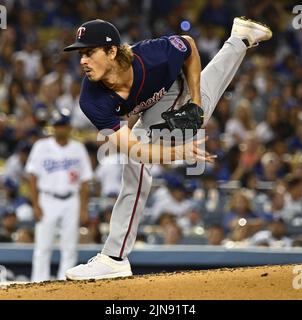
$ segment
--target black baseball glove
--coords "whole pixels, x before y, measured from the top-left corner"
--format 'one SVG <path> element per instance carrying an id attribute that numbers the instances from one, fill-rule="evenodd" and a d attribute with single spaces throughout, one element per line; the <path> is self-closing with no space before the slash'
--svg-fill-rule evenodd
<path id="1" fill-rule="evenodd" d="M 162 129 L 166 128 L 172 131 L 175 129 L 181 129 L 184 140 L 189 137 L 189 138 L 196 135 L 198 129 L 200 129 L 203 124 L 204 114 L 202 108 L 195 104 L 188 101 L 186 104 L 182 106 L 177 110 L 169 110 L 161 114 L 161 117 L 166 121 L 163 123 L 157 124 L 150 127 L 151 132 L 155 129 Z M 186 129 L 189 129 L 186 133 Z"/>

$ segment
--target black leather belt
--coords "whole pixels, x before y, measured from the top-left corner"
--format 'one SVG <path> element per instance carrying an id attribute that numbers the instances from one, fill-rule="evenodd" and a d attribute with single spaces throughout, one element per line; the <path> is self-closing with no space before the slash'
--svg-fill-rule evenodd
<path id="1" fill-rule="evenodd" d="M 74 193 L 73 192 L 69 192 L 63 195 L 58 194 L 45 191 L 42 192 L 53 197 L 61 200 L 65 200 L 71 197 L 71 195 L 72 197 Z"/>

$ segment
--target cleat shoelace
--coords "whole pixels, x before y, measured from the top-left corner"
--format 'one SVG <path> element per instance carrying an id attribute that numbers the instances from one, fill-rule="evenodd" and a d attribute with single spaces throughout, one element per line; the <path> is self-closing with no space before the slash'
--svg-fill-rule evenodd
<path id="1" fill-rule="evenodd" d="M 87 264 L 90 264 L 96 260 L 102 257 L 101 256 L 99 253 L 97 255 L 93 257 L 88 260 Z"/>

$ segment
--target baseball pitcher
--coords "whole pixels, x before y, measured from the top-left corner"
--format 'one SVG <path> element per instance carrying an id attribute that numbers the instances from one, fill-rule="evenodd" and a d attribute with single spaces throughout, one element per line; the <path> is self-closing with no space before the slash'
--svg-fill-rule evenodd
<path id="1" fill-rule="evenodd" d="M 167 36 L 139 42 L 131 46 L 121 43 L 119 31 L 111 23 L 101 20 L 88 21 L 78 28 L 75 43 L 65 48 L 65 51 L 78 50 L 82 67 L 86 75 L 83 80 L 80 101 L 81 110 L 99 130 L 111 129 L 108 139 L 121 152 L 131 156 L 128 163 L 123 166 L 123 180 L 120 193 L 113 210 L 110 227 L 110 233 L 101 253 L 89 260 L 87 264 L 77 266 L 66 271 L 66 278 L 73 280 L 113 278 L 133 275 L 127 257 L 134 246 L 138 226 L 152 183 L 150 171 L 150 159 L 161 163 L 165 154 L 170 153 L 172 161 L 184 159 L 184 150 L 186 150 L 186 159 L 195 162 L 207 161 L 212 162 L 215 157 L 199 149 L 200 144 L 204 143 L 204 139 L 195 139 L 193 143 L 184 141 L 184 145 L 167 146 L 163 143 L 149 144 L 135 138 L 135 133 L 140 129 L 144 129 L 149 134 L 155 128 L 179 129 L 183 132 L 187 129 L 192 129 L 194 136 L 198 129 L 204 127 L 211 116 L 219 99 L 233 78 L 246 53 L 247 49 L 258 45 L 262 41 L 269 40 L 273 34 L 269 28 L 259 23 L 243 18 L 235 18 L 230 37 L 217 54 L 202 72 L 199 54 L 194 41 L 190 36 Z M 136 125 L 121 125 L 120 118 L 127 115 Z M 139 146 L 140 158 L 131 152 L 131 148 Z"/>

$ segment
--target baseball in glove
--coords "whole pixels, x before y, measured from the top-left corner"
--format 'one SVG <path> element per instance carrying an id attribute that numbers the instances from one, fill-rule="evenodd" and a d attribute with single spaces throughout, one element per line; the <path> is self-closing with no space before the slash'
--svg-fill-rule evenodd
<path id="1" fill-rule="evenodd" d="M 200 129 L 203 124 L 204 116 L 203 109 L 197 105 L 189 101 L 177 110 L 169 110 L 162 113 L 161 116 L 166 122 L 150 126 L 150 130 L 159 129 L 159 130 L 164 129 L 168 129 L 172 131 L 175 129 L 180 129 L 182 133 L 183 139 L 194 137 L 197 133 L 197 130 Z"/>

